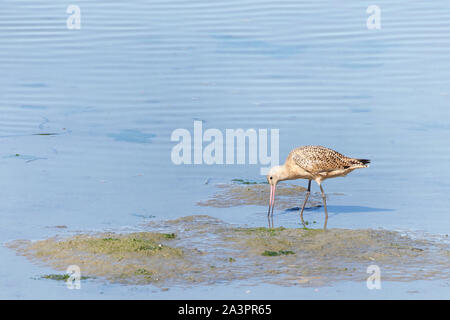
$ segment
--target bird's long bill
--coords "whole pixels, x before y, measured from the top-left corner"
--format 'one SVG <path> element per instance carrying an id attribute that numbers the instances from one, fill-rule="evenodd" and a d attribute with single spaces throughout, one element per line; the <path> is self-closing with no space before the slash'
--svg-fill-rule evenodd
<path id="1" fill-rule="evenodd" d="M 276 185 L 270 185 L 270 195 L 269 204 L 268 215 L 270 215 L 271 209 L 273 214 L 274 203 L 276 187 Z"/>

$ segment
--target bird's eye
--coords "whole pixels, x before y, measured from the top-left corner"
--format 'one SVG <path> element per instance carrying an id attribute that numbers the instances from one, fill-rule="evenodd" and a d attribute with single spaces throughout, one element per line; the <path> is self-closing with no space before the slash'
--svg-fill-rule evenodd
<path id="1" fill-rule="evenodd" d="M 269 178 L 272 179 L 272 177 Z"/>

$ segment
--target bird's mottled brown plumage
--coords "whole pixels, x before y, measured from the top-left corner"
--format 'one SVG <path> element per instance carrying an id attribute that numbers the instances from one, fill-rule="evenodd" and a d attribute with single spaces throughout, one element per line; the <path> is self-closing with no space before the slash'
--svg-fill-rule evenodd
<path id="1" fill-rule="evenodd" d="M 293 149 L 288 156 L 288 162 L 290 158 L 300 167 L 313 175 L 338 170 L 343 170 L 351 168 L 358 168 L 367 167 L 364 162 L 368 163 L 368 160 L 361 160 L 347 157 L 334 150 L 320 146 L 304 146 Z"/>

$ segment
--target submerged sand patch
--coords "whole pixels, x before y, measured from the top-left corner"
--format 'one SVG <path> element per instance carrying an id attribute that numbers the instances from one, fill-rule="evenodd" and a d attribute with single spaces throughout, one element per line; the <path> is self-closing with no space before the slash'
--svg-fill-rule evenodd
<path id="1" fill-rule="evenodd" d="M 221 184 L 216 185 L 219 190 L 208 200 L 198 202 L 197 205 L 221 208 L 225 208 L 244 205 L 254 205 L 267 206 L 268 204 L 270 191 L 268 184 L 244 181 L 239 183 Z M 307 189 L 301 186 L 290 184 L 280 184 L 277 186 L 276 197 L 276 208 L 284 210 L 295 207 L 301 206 Z M 322 206 L 321 197 L 318 193 L 312 192 L 307 203 L 306 208 Z"/>
<path id="2" fill-rule="evenodd" d="M 316 229 L 278 228 L 273 229 L 237 227 L 208 216 L 189 216 L 174 220 L 150 223 L 143 226 L 144 231 L 124 234 L 112 233 L 81 234 L 65 238 L 54 238 L 38 241 L 14 241 L 7 245 L 33 261 L 49 265 L 64 272 L 69 265 L 79 265 L 83 276 L 91 278 L 101 278 L 113 282 L 132 284 L 154 284 L 167 287 L 171 285 L 214 284 L 239 280 L 255 283 L 262 281 L 285 285 L 322 285 L 341 280 L 367 280 L 367 267 L 374 264 L 380 266 L 383 280 L 404 281 L 424 279 L 449 279 L 450 247 L 447 238 L 418 239 L 398 232 L 383 230 L 361 230 L 331 229 L 327 231 Z"/>

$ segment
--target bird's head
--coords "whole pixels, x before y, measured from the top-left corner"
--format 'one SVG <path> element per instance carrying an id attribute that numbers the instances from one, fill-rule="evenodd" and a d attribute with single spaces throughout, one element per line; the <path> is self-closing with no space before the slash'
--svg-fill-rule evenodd
<path id="1" fill-rule="evenodd" d="M 272 186 L 276 186 L 278 182 L 282 180 L 283 176 L 283 171 L 281 166 L 273 166 L 269 171 L 267 178 L 268 183 Z"/>

